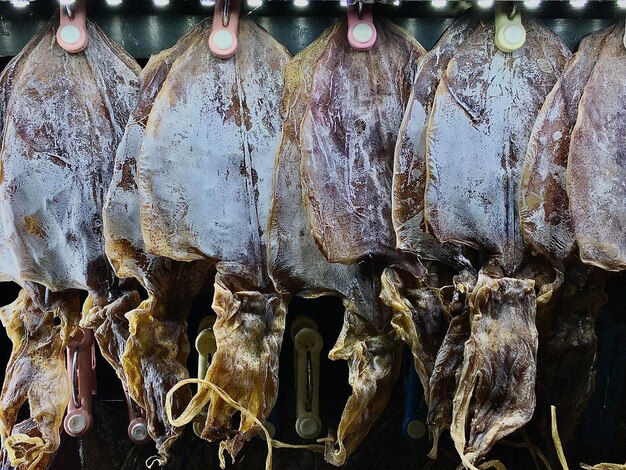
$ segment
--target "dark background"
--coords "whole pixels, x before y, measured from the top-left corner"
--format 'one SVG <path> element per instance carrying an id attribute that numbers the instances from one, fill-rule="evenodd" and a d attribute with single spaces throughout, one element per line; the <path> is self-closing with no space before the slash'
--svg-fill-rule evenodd
<path id="1" fill-rule="evenodd" d="M 571 465 L 575 469 L 579 463 L 626 462 L 626 400 L 625 396 L 626 332 L 624 309 L 626 305 L 626 285 L 622 276 L 615 276 L 607 284 L 609 299 L 596 325 L 599 341 L 597 387 L 574 441 L 565 450 Z M 304 313 L 316 319 L 325 342 L 322 354 L 320 394 L 321 417 L 324 427 L 335 429 L 350 391 L 346 363 L 329 361 L 326 357 L 341 329 L 343 309 L 340 300 L 324 298 L 316 300 L 296 299 L 291 303 L 281 357 L 280 377 L 281 386 L 276 410 L 272 419 L 279 428 L 278 439 L 292 443 L 303 443 L 292 428 L 295 418 L 293 363 L 293 344 L 288 332 L 294 318 Z M 135 446 L 126 437 L 127 415 L 120 384 L 108 362 L 98 357 L 98 392 L 95 405 L 96 427 L 86 439 L 72 439 L 65 435 L 54 468 L 65 470 L 82 468 L 90 470 L 144 468 L 145 459 L 155 453 L 153 445 Z M 172 1 L 169 7 L 155 7 L 149 0 L 125 0 L 123 6 L 109 7 L 101 0 L 92 0 L 89 16 L 144 65 L 150 55 L 170 46 L 192 26 L 210 14 L 212 9 L 200 6 L 198 1 Z M 391 402 L 360 448 L 350 459 L 346 468 L 363 470 L 388 468 L 403 469 L 428 468 L 454 469 L 460 462 L 448 437 L 444 439 L 440 459 L 434 463 L 425 457 L 430 445 L 425 439 L 414 441 L 404 437 L 402 427 L 405 388 L 410 368 L 406 350 L 403 371 L 396 385 Z M 307 8 L 296 8 L 291 3 L 274 1 L 253 10 L 244 6 L 243 11 L 249 14 L 294 54 L 310 43 L 344 11 L 336 2 L 312 2 Z M 538 10 L 523 11 L 523 15 L 540 17 L 574 49 L 582 36 L 626 17 L 626 10 L 619 10 L 614 2 L 591 2 L 581 10 L 573 9 L 567 2 L 544 2 Z M 4 66 L 49 19 L 55 13 L 56 1 L 35 0 L 25 9 L 17 10 L 7 2 L 0 3 L 0 66 Z M 402 6 L 375 5 L 375 14 L 387 16 L 409 31 L 428 49 L 462 9 L 460 2 L 450 2 L 448 7 L 437 11 L 427 2 L 403 2 Z M 174 448 L 174 457 L 168 468 L 218 468 L 215 445 L 199 440 L 189 428 Z M 276 450 L 274 469 L 307 469 L 330 468 L 321 458 L 306 451 Z M 489 456 L 501 459 L 509 469 L 534 468 L 528 450 L 499 444 Z M 265 442 L 254 438 L 240 454 L 236 467 L 248 470 L 264 468 Z M 209 312 L 212 296 L 210 292 L 196 299 L 189 321 L 189 333 L 193 343 L 200 320 Z M 17 285 L 0 283 L 0 305 L 7 305 L 17 296 Z M 0 367 L 2 371 L 10 354 L 10 341 L 0 333 Z M 192 377 L 196 371 L 197 355 L 193 346 L 188 363 Z M 521 442 L 522 438 L 515 433 L 508 441 Z M 476 14 L 492 14 L 488 11 Z"/>

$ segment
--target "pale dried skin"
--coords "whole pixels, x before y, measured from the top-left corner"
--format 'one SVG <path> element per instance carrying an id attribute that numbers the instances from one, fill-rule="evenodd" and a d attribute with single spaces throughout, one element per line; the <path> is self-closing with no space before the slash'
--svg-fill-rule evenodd
<path id="1" fill-rule="evenodd" d="M 285 88 L 281 102 L 281 113 L 284 119 L 283 124 L 280 145 L 275 158 L 275 168 L 273 182 L 273 197 L 268 226 L 268 265 L 269 273 L 278 290 L 304 296 L 337 295 L 348 295 L 352 293 L 350 285 L 357 276 L 357 268 L 328 263 L 317 247 L 310 232 L 302 200 L 302 186 L 300 180 L 300 169 L 301 155 L 299 147 L 300 125 L 304 117 L 310 92 L 313 67 L 339 25 L 326 29 L 319 38 L 288 62 L 285 68 Z"/>
<path id="2" fill-rule="evenodd" d="M 65 349 L 68 336 L 63 330 L 74 321 L 68 321 L 71 316 L 77 316 L 80 311 L 77 294 L 73 293 L 66 295 L 63 307 L 64 311 L 44 312 L 34 302 L 25 290 L 21 290 L 17 299 L 11 304 L 0 309 L 0 319 L 14 345 L 6 371 L 5 380 L 0 397 L 0 435 L 12 465 L 24 470 L 40 468 L 40 462 L 49 458 L 46 454 L 56 452 L 60 442 L 60 430 L 66 408 L 70 398 L 70 385 L 65 365 Z M 20 433 L 14 426 L 19 410 L 27 399 L 31 415 L 37 429 L 26 434 Z M 64 318 L 61 326 L 54 326 L 54 316 L 60 316 Z"/>
<path id="3" fill-rule="evenodd" d="M 623 45 L 624 25 L 617 25 L 607 37 L 579 104 L 577 121 L 571 136 L 569 159 L 566 176 L 571 215 L 581 260 L 586 263 L 611 271 L 623 270 L 626 266 L 626 189 L 624 182 L 626 167 L 624 152 L 626 145 L 626 136 L 621 126 L 626 119 L 626 95 L 622 78 L 626 68 L 626 50 Z"/>
<path id="4" fill-rule="evenodd" d="M 538 336 L 535 324 L 536 307 L 534 282 L 504 277 L 497 279 L 482 270 L 470 299 L 471 336 L 465 345 L 463 364 L 453 404 L 453 416 L 450 430 L 457 450 L 466 467 L 474 468 L 498 440 L 523 426 L 531 419 L 535 405 L 535 385 Z"/>
<path id="5" fill-rule="evenodd" d="M 314 68 L 309 106 L 301 130 L 302 160 L 301 164 L 303 191 L 309 224 L 315 241 L 329 261 L 349 264 L 371 256 L 394 256 L 396 243 L 391 220 L 391 187 L 393 150 L 412 82 L 414 62 L 425 50 L 407 33 L 385 20 L 375 21 L 378 34 L 376 44 L 366 52 L 355 51 L 346 40 L 347 24 L 343 23 L 333 34 Z"/>
<path id="6" fill-rule="evenodd" d="M 457 50 L 439 84 L 428 126 L 427 156 L 428 160 L 428 174 L 425 201 L 425 218 L 439 241 L 464 244 L 500 258 L 506 274 L 511 276 L 526 258 L 527 251 L 521 232 L 518 212 L 519 182 L 523 161 L 532 124 L 546 96 L 553 86 L 570 54 L 563 42 L 546 27 L 530 19 L 524 22 L 527 38 L 524 46 L 509 55 L 501 52 L 494 46 L 494 25 L 479 27 Z"/>
<path id="7" fill-rule="evenodd" d="M 55 22 L 51 22 L 23 59 L 20 69 L 14 74 L 6 111 L 4 130 L 4 143 L 1 156 L 3 177 L 2 208 L 7 245 L 15 254 L 21 279 L 42 284 L 55 291 L 72 288 L 103 291 L 112 280 L 112 273 L 104 256 L 101 215 L 102 204 L 111 175 L 114 154 L 136 95 L 139 67 L 130 56 L 108 38 L 93 23 L 88 23 L 89 43 L 83 54 L 68 54 L 55 43 Z"/>
<path id="8" fill-rule="evenodd" d="M 601 51 L 607 36 L 614 27 L 584 37 L 576 53 L 568 62 L 563 73 L 546 99 L 534 125 L 529 141 L 520 184 L 520 216 L 524 238 L 529 244 L 533 252 L 539 253 L 560 265 L 572 251 L 575 242 L 569 209 L 569 201 L 566 191 L 566 174 L 570 145 L 570 137 L 577 118 L 579 101 Z"/>
<path id="9" fill-rule="evenodd" d="M 191 30 L 172 47 L 152 57 L 141 72 L 137 103 L 132 111 L 116 153 L 113 173 L 103 208 L 103 218 L 106 253 L 118 277 L 135 277 L 150 291 L 154 290 L 152 278 L 154 272 L 167 270 L 172 263 L 147 253 L 143 239 L 140 221 L 140 203 L 137 184 L 137 158 L 140 152 L 146 124 L 153 103 L 173 63 L 192 43 L 206 23 L 201 23 Z"/>
<path id="10" fill-rule="evenodd" d="M 626 464 L 599 463 L 593 466 L 592 466 L 585 464 L 581 464 L 581 468 L 585 470 L 626 470 Z"/>
<path id="11" fill-rule="evenodd" d="M 326 443 L 325 460 L 336 466 L 342 466 L 349 455 L 353 453 L 364 438 L 389 401 L 392 390 L 399 373 L 402 347 L 390 325 L 382 331 L 378 331 L 351 309 L 349 302 L 343 302 L 346 308 L 343 327 L 335 344 L 329 355 L 330 360 L 347 360 L 349 369 L 349 382 L 352 388 L 352 393 L 345 406 L 335 439 Z"/>
<path id="12" fill-rule="evenodd" d="M 429 379 L 430 400 L 427 420 L 433 444 L 428 456 L 433 459 L 437 458 L 439 438 L 444 430 L 449 428 L 452 418 L 453 398 L 458 385 L 458 373 L 462 368 L 465 342 L 469 339 L 470 334 L 469 307 L 469 298 L 477 278 L 469 273 L 465 272 L 453 278 L 454 289 L 448 308 L 448 312 L 452 317 L 444 338 L 437 352 L 432 372 Z"/>
<path id="13" fill-rule="evenodd" d="M 206 46 L 210 32 L 209 22 L 199 31 L 190 45 L 175 61 L 164 82 L 150 112 L 137 165 L 143 236 L 148 252 L 180 261 L 208 259 L 216 261 L 221 273 L 244 277 L 261 288 L 267 283 L 265 233 L 271 198 L 271 178 L 281 123 L 279 105 L 283 82 L 283 69 L 289 57 L 287 51 L 266 32 L 247 18 L 239 23 L 238 52 L 231 60 L 216 59 Z"/>
<path id="14" fill-rule="evenodd" d="M 392 309 L 393 313 L 391 324 L 398 337 L 409 346 L 413 355 L 414 365 L 424 390 L 424 397 L 426 404 L 430 407 L 430 388 L 429 383 L 434 367 L 437 354 L 445 335 L 448 323 L 441 305 L 437 287 L 429 287 L 429 281 L 434 280 L 437 285 L 436 274 L 433 279 L 417 279 L 408 274 L 392 268 L 386 268 L 381 278 L 381 297 L 384 303 Z"/>
<path id="15" fill-rule="evenodd" d="M 136 179 L 136 160 L 140 151 L 145 125 L 154 100 L 174 61 L 192 43 L 204 27 L 200 24 L 187 33 L 175 46 L 151 58 L 142 72 L 138 103 L 132 113 L 117 152 L 112 180 L 105 202 L 103 216 L 106 253 L 118 277 L 135 277 L 146 289 L 150 297 L 139 305 L 139 301 L 124 308 L 111 309 L 103 316 L 105 320 L 98 330 L 97 336 L 101 349 L 116 349 L 115 357 L 110 353 L 107 357 L 127 384 L 131 398 L 145 410 L 149 434 L 155 440 L 161 459 L 166 461 L 169 449 L 183 429 L 171 426 L 165 412 L 165 398 L 167 391 L 180 381 L 189 377 L 186 365 L 189 348 L 186 332 L 186 319 L 195 296 L 205 282 L 209 266 L 204 262 L 177 262 L 148 254 L 143 241 L 140 220 L 140 202 Z M 172 408 L 175 413 L 185 407 L 191 396 L 191 389 L 187 386 L 177 394 Z"/>
<path id="16" fill-rule="evenodd" d="M 394 154 L 394 167 L 392 193 L 392 216 L 398 248 L 431 259 L 446 259 L 446 254 L 441 252 L 441 246 L 425 231 L 424 220 L 424 197 L 426 182 L 426 133 L 428 117 L 431 111 L 438 83 L 452 56 L 458 48 L 480 23 L 473 17 L 466 16 L 457 20 L 449 27 L 431 50 L 418 60 L 413 87 L 400 128 Z"/>
<path id="17" fill-rule="evenodd" d="M 47 32 L 47 28 L 42 28 L 28 43 L 17 56 L 13 58 L 0 74 L 0 133 L 4 136 L 4 130 L 7 108 L 15 76 L 21 72 L 24 60 L 28 58 L 32 49 L 36 47 Z M 19 269 L 15 254 L 7 245 L 6 235 L 3 228 L 0 232 L 0 278 L 4 281 L 9 281 L 18 282 L 20 278 Z M 4 177 L 2 168 L 0 166 L 0 181 Z"/>

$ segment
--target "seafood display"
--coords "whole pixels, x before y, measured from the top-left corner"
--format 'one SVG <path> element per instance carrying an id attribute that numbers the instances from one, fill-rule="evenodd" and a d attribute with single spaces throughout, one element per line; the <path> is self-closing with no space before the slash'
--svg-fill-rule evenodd
<path id="1" fill-rule="evenodd" d="M 64 467 L 65 438 L 80 442 L 93 424 L 76 433 L 67 420 L 77 409 L 88 416 L 95 388 L 95 348 L 79 358 L 78 344 L 91 337 L 120 383 L 110 384 L 124 392 L 130 422 L 126 437 L 135 445 L 150 444 L 148 461 L 134 446 L 123 468 L 192 468 L 190 455 L 208 452 L 226 469 L 225 451 L 236 468 L 262 468 L 259 455 L 246 449 L 267 446 L 265 469 L 272 468 L 272 448 L 299 448 L 316 467 L 375 468 L 361 452 L 402 420 L 402 432 L 422 459 L 438 467 L 501 468 L 508 464 L 503 445 L 525 450 L 537 466 L 563 465 L 594 401 L 608 399 L 621 355 L 603 359 L 601 314 L 610 284 L 626 266 L 626 206 L 622 152 L 626 90 L 620 73 L 626 66 L 624 21 L 587 34 L 573 52 L 553 30 L 515 5 L 496 5 L 496 20 L 460 6 L 461 16 L 440 25 L 443 33 L 428 51 L 408 32 L 367 5 L 348 5 L 347 18 L 325 24 L 315 39 L 293 55 L 238 5 L 218 0 L 214 17 L 191 23 L 189 30 L 139 66 L 133 57 L 85 16 L 84 4 L 63 7 L 0 73 L 0 281 L 17 284 L 20 293 L 0 306 L 0 319 L 11 347 L 0 397 L 0 440 L 3 469 L 40 470 Z M 335 337 L 315 331 L 326 346 L 296 346 L 295 315 L 301 305 L 314 310 L 322 296 L 337 305 L 315 314 Z M 333 390 L 334 412 L 325 415 L 319 382 L 333 366 L 346 388 Z M 73 51 L 62 32 L 64 22 L 85 23 L 86 47 Z M 302 406 L 314 419 L 315 432 L 303 432 L 290 421 Z M 301 439 L 292 443 L 280 425 L 286 421 Z M 104 423 L 95 444 L 112 430 Z M 295 411 L 284 407 L 296 395 Z M 598 375 L 604 388 L 593 393 Z M 511 28 L 504 46 L 501 32 Z"/>

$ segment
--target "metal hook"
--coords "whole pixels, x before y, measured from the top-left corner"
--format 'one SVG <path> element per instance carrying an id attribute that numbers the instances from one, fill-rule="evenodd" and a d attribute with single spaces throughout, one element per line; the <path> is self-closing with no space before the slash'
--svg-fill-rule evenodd
<path id="1" fill-rule="evenodd" d="M 510 14 L 508 15 L 508 19 L 510 20 L 514 20 L 513 19 L 517 13 L 518 7 L 518 3 L 516 2 L 514 2 L 512 6 Z"/>
<path id="2" fill-rule="evenodd" d="M 224 27 L 228 27 L 230 19 L 229 16 L 229 12 L 230 0 L 224 0 L 223 16 L 222 23 Z"/>
<path id="3" fill-rule="evenodd" d="M 72 378 L 71 382 L 72 390 L 72 396 L 75 408 L 81 408 L 81 403 L 79 395 L 78 372 L 78 346 L 74 351 L 72 367 Z"/>
<path id="4" fill-rule="evenodd" d="M 358 3 L 358 15 L 359 19 L 362 19 L 363 17 L 363 3 L 364 2 L 360 1 Z"/>
<path id="5" fill-rule="evenodd" d="M 66 4 L 65 7 L 67 15 L 70 20 L 73 20 L 74 16 L 74 13 L 71 5 L 70 4 Z"/>

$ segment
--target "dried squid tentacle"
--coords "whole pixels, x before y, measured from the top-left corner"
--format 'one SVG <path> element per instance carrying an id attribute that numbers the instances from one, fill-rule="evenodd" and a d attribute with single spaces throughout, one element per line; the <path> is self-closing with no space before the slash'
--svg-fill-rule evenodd
<path id="1" fill-rule="evenodd" d="M 462 367 L 464 346 L 470 335 L 469 310 L 466 310 L 451 320 L 444 340 L 438 352 L 429 384 L 431 393 L 427 420 L 433 444 L 428 456 L 433 459 L 437 459 L 439 439 L 443 431 L 450 426 L 452 419 L 453 397 L 458 385 L 456 375 L 457 371 Z"/>
<path id="2" fill-rule="evenodd" d="M 434 367 L 436 356 L 445 334 L 448 324 L 436 291 L 427 285 L 424 278 L 421 283 L 410 275 L 403 278 L 398 270 L 387 268 L 383 273 L 381 280 L 382 289 L 381 298 L 393 311 L 391 324 L 397 334 L 410 348 L 414 358 L 414 364 L 424 390 L 425 404 L 430 405 L 430 388 L 429 383 Z"/>
<path id="3" fill-rule="evenodd" d="M 134 290 L 119 297 L 110 303 L 101 297 L 88 297 L 83 307 L 84 313 L 80 323 L 82 327 L 94 330 L 94 334 L 101 353 L 114 369 L 121 381 L 126 382 L 122 366 L 122 358 L 129 335 L 128 324 L 125 313 L 137 307 L 141 301 L 140 294 Z"/>
<path id="4" fill-rule="evenodd" d="M 232 398 L 254 414 L 261 421 L 267 418 L 276 401 L 278 390 L 278 363 L 285 325 L 288 298 L 274 292 L 264 293 L 252 289 L 241 279 L 217 273 L 213 308 L 217 314 L 217 320 L 213 328 L 216 337 L 217 347 L 205 379 L 226 391 Z M 203 438 L 211 440 L 227 438 L 226 448 L 234 458 L 245 442 L 260 432 L 257 424 L 248 416 L 242 416 L 238 430 L 233 430 L 231 421 L 236 411 L 213 392 L 202 386 L 188 406 L 188 410 L 195 409 L 199 412 L 208 399 L 210 403 L 206 423 L 202 434 Z"/>
<path id="5" fill-rule="evenodd" d="M 451 425 L 451 433 L 457 450 L 465 466 L 473 469 L 499 439 L 518 429 L 530 420 L 535 406 L 535 385 L 538 336 L 535 324 L 536 304 L 534 281 L 508 278 L 495 278 L 482 271 L 470 298 L 471 324 L 471 335 L 465 346 L 463 366 L 453 404 L 453 417 Z"/>
<path id="6" fill-rule="evenodd" d="M 46 312 L 41 309 L 24 288 L 13 303 L 0 309 L 0 318 L 13 344 L 13 348 L 0 398 L 0 435 L 12 465 L 25 469 L 39 468 L 46 455 L 56 451 L 60 443 L 60 430 L 65 410 L 70 398 L 70 386 L 66 370 L 64 352 L 69 336 L 63 329 L 76 323 L 70 317 L 78 317 L 80 313 L 78 298 L 75 293 L 68 293 L 65 302 L 60 303 L 55 311 Z M 27 433 L 15 432 L 19 429 L 14 426 L 19 410 L 28 399 L 31 415 L 37 429 Z M 54 323 L 54 316 L 62 317 L 62 324 L 57 327 Z"/>
<path id="7" fill-rule="evenodd" d="M 12 431 L 14 435 L 20 435 L 27 436 L 31 438 L 39 439 L 41 435 L 36 421 L 32 418 L 29 418 L 19 423 L 15 424 Z M 46 470 L 51 462 L 55 457 L 56 453 L 43 453 L 38 456 L 37 462 L 23 463 L 15 466 L 15 470 Z M 13 467 L 10 462 L 12 462 L 6 452 L 4 453 L 2 461 L 0 465 L 3 469 Z"/>
<path id="8" fill-rule="evenodd" d="M 446 312 L 452 317 L 441 346 L 438 351 L 429 384 L 430 392 L 430 400 L 427 420 L 433 444 L 428 456 L 433 459 L 437 459 L 439 438 L 444 430 L 449 428 L 452 418 L 453 398 L 458 385 L 457 371 L 461 370 L 463 362 L 465 342 L 470 338 L 469 299 L 477 278 L 469 272 L 463 272 L 453 278 L 453 292 L 445 307 Z"/>
<path id="9" fill-rule="evenodd" d="M 191 308 L 192 301 L 205 282 L 209 264 L 202 262 L 183 263 L 164 261 L 158 264 L 160 269 L 152 272 L 149 297 L 136 308 L 125 315 L 129 323 L 129 334 L 122 360 L 123 369 L 126 376 L 130 395 L 146 412 L 149 433 L 156 442 L 160 456 L 163 462 L 167 460 L 170 447 L 182 432 L 182 428 L 174 427 L 169 423 L 165 409 L 166 393 L 177 383 L 189 377 L 186 363 L 189 352 L 186 318 Z M 186 406 L 192 395 L 190 387 L 184 387 L 177 395 L 172 407 L 176 414 Z"/>
<path id="10" fill-rule="evenodd" d="M 383 331 L 379 331 L 352 309 L 352 304 L 348 301 L 343 301 L 346 308 L 343 327 L 337 340 L 329 355 L 330 360 L 344 360 L 348 362 L 349 372 L 349 382 L 352 388 L 352 393 L 345 406 L 337 432 L 336 437 L 326 441 L 325 460 L 333 465 L 340 466 L 345 463 L 347 456 L 351 455 L 368 433 L 373 424 L 383 411 L 389 400 L 393 386 L 397 379 L 400 369 L 401 352 L 402 344 L 397 339 L 395 332 L 388 322 Z"/>
<path id="11" fill-rule="evenodd" d="M 165 417 L 165 396 L 168 390 L 180 380 L 187 379 L 189 375 L 185 365 L 189 352 L 189 345 L 186 334 L 186 322 L 184 318 L 158 319 L 154 313 L 163 307 L 155 297 L 150 296 L 135 309 L 126 314 L 129 324 L 129 334 L 122 360 L 123 369 L 126 375 L 130 395 L 146 411 L 149 434 L 155 439 L 161 456 L 165 461 L 172 443 L 183 430 L 170 427 Z M 191 390 L 186 388 L 178 394 L 174 403 L 175 410 L 187 404 L 191 396 Z"/>

